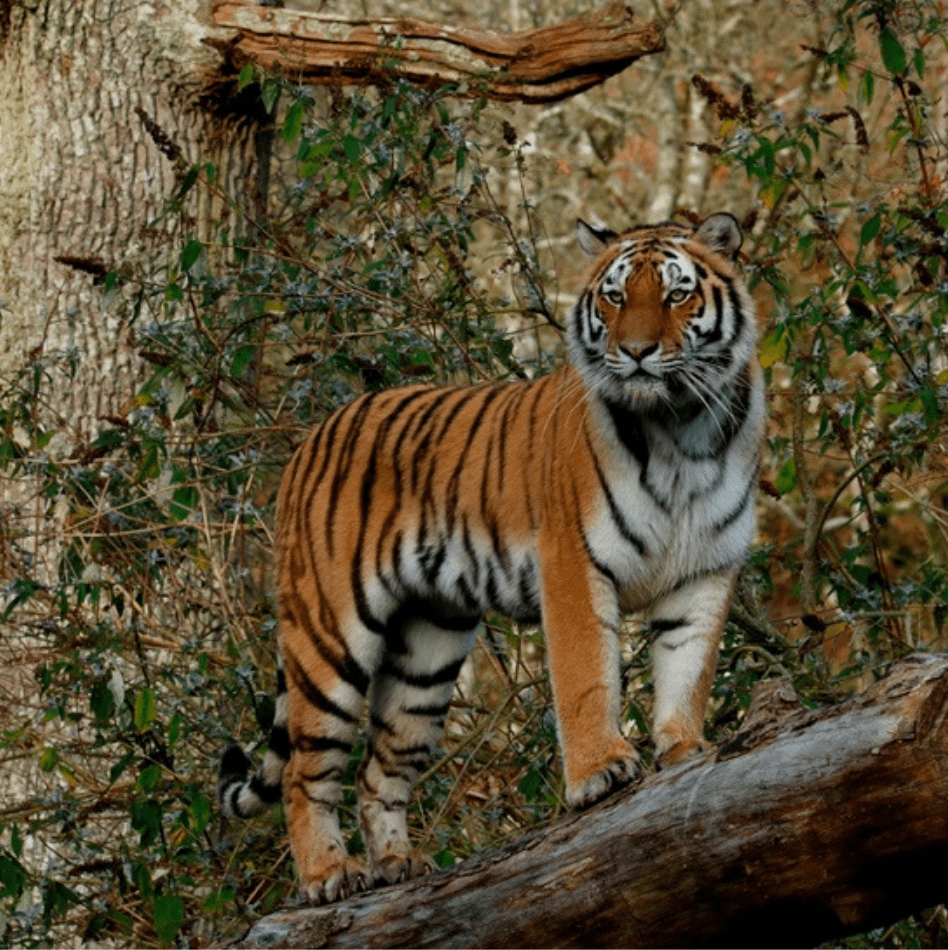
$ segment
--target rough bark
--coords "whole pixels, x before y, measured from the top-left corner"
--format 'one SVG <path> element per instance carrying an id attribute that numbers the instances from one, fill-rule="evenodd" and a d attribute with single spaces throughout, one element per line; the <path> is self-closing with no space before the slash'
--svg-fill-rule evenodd
<path id="1" fill-rule="evenodd" d="M 0 377 L 18 368 L 28 353 L 46 357 L 66 351 L 73 353 L 76 369 L 69 385 L 57 384 L 54 410 L 66 446 L 94 433 L 100 415 L 119 414 L 142 370 L 123 313 L 106 306 L 95 276 L 122 268 L 143 274 L 169 245 L 174 222 L 166 217 L 155 227 L 175 184 L 175 169 L 151 139 L 136 111 L 142 108 L 176 142 L 187 162 L 210 161 L 216 164 L 222 186 L 240 195 L 252 190 L 257 162 L 254 122 L 245 115 L 228 114 L 213 84 L 221 63 L 218 54 L 201 41 L 213 32 L 199 20 L 204 0 L 178 0 L 158 6 L 148 0 L 90 0 L 79 4 L 65 0 L 38 0 L 34 4 L 0 0 L 0 291 Z M 199 235 L 212 209 L 193 205 L 195 233 Z"/>
<path id="2" fill-rule="evenodd" d="M 640 57 L 664 49 L 662 32 L 656 23 L 640 24 L 622 2 L 613 3 L 594 13 L 540 29 L 508 33 L 472 28 L 455 28 L 406 17 L 369 19 L 259 6 L 246 0 L 217 0 L 212 16 L 216 26 L 237 31 L 233 41 L 219 48 L 238 66 L 250 61 L 268 69 L 278 68 L 305 83 L 374 82 L 382 59 L 395 67 L 399 75 L 414 83 L 469 83 L 471 93 L 495 99 L 538 103 L 558 100 L 582 91 L 619 72 Z"/>
<path id="3" fill-rule="evenodd" d="M 945 899 L 942 875 L 931 871 L 943 865 L 948 847 L 948 658 L 918 655 L 897 666 L 887 678 L 842 705 L 817 713 L 802 708 L 787 680 L 762 682 L 742 731 L 711 754 L 648 778 L 643 784 L 503 851 L 468 860 L 450 871 L 360 897 L 332 907 L 288 909 L 259 921 L 240 946 L 326 947 L 475 946 L 807 946 L 897 919 Z"/>

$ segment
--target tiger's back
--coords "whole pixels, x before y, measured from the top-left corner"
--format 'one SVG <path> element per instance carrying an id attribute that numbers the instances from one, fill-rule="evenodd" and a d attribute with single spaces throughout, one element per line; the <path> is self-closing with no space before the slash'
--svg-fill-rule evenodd
<path id="1" fill-rule="evenodd" d="M 363 396 L 322 422 L 295 454 L 281 484 L 278 527 L 281 667 L 285 683 L 267 756 L 258 774 L 247 780 L 243 753 L 228 752 L 218 789 L 226 811 L 244 816 L 260 808 L 281 778 L 291 841 L 306 896 L 319 902 L 432 869 L 432 863 L 409 845 L 405 816 L 409 793 L 440 735 L 456 678 L 487 608 L 544 625 L 569 802 L 583 807 L 638 776 L 637 754 L 619 733 L 618 633 L 622 610 L 646 610 L 651 621 L 656 692 L 654 734 L 659 760 L 672 763 L 702 747 L 703 717 L 731 588 L 753 531 L 753 491 L 764 410 L 752 304 L 729 263 L 740 242 L 733 219 L 717 214 L 696 231 L 676 225 L 637 229 L 620 236 L 580 226 L 581 241 L 598 256 L 592 277 L 569 317 L 570 364 L 538 381 L 451 388 L 414 387 Z M 359 816 L 367 861 L 348 856 L 336 817 L 340 779 L 368 701 L 367 751 L 359 772 Z"/>

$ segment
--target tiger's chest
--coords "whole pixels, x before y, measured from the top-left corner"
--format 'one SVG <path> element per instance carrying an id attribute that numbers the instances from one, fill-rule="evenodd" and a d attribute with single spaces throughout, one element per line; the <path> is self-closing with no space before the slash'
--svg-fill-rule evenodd
<path id="1" fill-rule="evenodd" d="M 744 558 L 754 530 L 753 491 L 757 473 L 756 426 L 748 426 L 748 438 L 718 429 L 716 421 L 704 419 L 702 427 L 671 429 L 661 426 L 642 425 L 630 432 L 625 429 L 626 439 L 611 454 L 610 464 L 594 501 L 586 539 L 593 559 L 613 576 L 625 610 L 641 609 L 663 592 L 671 590 L 689 578 L 734 566 Z"/>

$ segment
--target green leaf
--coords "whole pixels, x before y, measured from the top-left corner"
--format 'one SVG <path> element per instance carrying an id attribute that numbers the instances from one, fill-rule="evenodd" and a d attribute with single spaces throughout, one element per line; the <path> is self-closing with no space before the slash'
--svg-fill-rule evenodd
<path id="1" fill-rule="evenodd" d="M 175 895 L 162 895 L 155 898 L 154 906 L 154 924 L 158 940 L 164 945 L 171 945 L 183 924 L 185 916 L 185 907 L 182 899 Z"/>
<path id="2" fill-rule="evenodd" d="M 236 379 L 240 379 L 244 374 L 244 372 L 253 359 L 257 348 L 254 344 L 245 344 L 237 349 L 232 361 L 231 368 L 231 375 Z"/>
<path id="3" fill-rule="evenodd" d="M 160 455 L 158 446 L 153 444 L 145 451 L 136 479 L 136 483 L 141 484 L 152 480 L 158 477 L 161 472 Z"/>
<path id="4" fill-rule="evenodd" d="M 786 360 L 789 350 L 790 341 L 788 336 L 778 329 L 766 337 L 760 346 L 759 359 L 761 367 L 765 369 L 770 367 L 780 360 Z"/>
<path id="5" fill-rule="evenodd" d="M 542 785 L 542 777 L 535 769 L 531 769 L 523 776 L 518 785 L 518 792 L 522 795 L 529 799 L 534 799 Z"/>
<path id="6" fill-rule="evenodd" d="M 39 764 L 42 771 L 48 773 L 53 771 L 59 763 L 60 759 L 58 751 L 51 747 L 46 747 L 41 755 Z"/>
<path id="7" fill-rule="evenodd" d="M 869 106 L 872 102 L 874 94 L 874 77 L 872 73 L 867 71 L 863 75 L 860 85 L 860 94 L 864 103 Z"/>
<path id="8" fill-rule="evenodd" d="M 860 244 L 864 246 L 872 242 L 877 235 L 880 229 L 882 220 L 881 215 L 877 213 L 872 216 L 863 224 L 860 235 Z"/>
<path id="9" fill-rule="evenodd" d="M 196 835 L 202 834 L 210 822 L 213 812 L 209 798 L 200 792 L 195 792 L 190 803 L 189 811 L 191 818 L 192 829 Z"/>
<path id="10" fill-rule="evenodd" d="M 203 244 L 197 240 L 190 240 L 181 253 L 181 264 L 182 270 L 187 271 L 193 266 L 200 256 L 203 250 Z"/>
<path id="11" fill-rule="evenodd" d="M 907 68 L 907 57 L 902 44 L 890 28 L 886 27 L 880 31 L 879 41 L 883 62 L 889 72 L 895 76 L 902 76 Z"/>
<path id="12" fill-rule="evenodd" d="M 202 912 L 207 913 L 222 913 L 234 899 L 234 889 L 227 887 L 221 889 L 213 891 L 206 897 L 202 905 Z"/>
<path id="13" fill-rule="evenodd" d="M 247 63 L 241 70 L 238 79 L 238 91 L 241 91 L 254 81 L 255 69 L 253 63 Z"/>
<path id="14" fill-rule="evenodd" d="M 181 200 L 191 189 L 196 184 L 198 180 L 200 170 L 199 166 L 192 166 L 185 174 L 181 182 L 172 197 L 173 203 Z"/>
<path id="15" fill-rule="evenodd" d="M 104 723 L 108 721 L 114 712 L 115 704 L 114 695 L 108 681 L 98 680 L 92 686 L 90 697 L 90 707 L 97 722 Z"/>
<path id="16" fill-rule="evenodd" d="M 146 792 L 151 791 L 157 783 L 160 773 L 159 767 L 153 763 L 149 763 L 141 772 L 138 777 L 136 784 L 139 790 Z"/>
<path id="17" fill-rule="evenodd" d="M 0 850 L 0 895 L 18 899 L 25 889 L 28 879 L 27 871 L 22 864 L 4 852 Z"/>
<path id="18" fill-rule="evenodd" d="M 268 113 L 273 113 L 280 93 L 280 87 L 278 82 L 273 79 L 268 79 L 264 81 L 261 91 L 261 99 L 265 108 Z"/>
<path id="19" fill-rule="evenodd" d="M 126 769 L 137 757 L 135 752 L 129 752 L 118 761 L 110 770 L 109 774 L 110 782 L 115 783 Z"/>
<path id="20" fill-rule="evenodd" d="M 342 144 L 344 152 L 348 160 L 353 164 L 357 163 L 361 154 L 361 142 L 353 136 L 348 135 L 343 138 Z"/>
<path id="21" fill-rule="evenodd" d="M 94 447 L 110 449 L 115 448 L 123 444 L 125 440 L 125 434 L 120 430 L 110 428 L 102 431 L 98 436 L 93 443 Z"/>
<path id="22" fill-rule="evenodd" d="M 913 55 L 913 64 L 919 78 L 923 78 L 926 64 L 924 54 L 921 48 L 917 48 Z"/>
<path id="23" fill-rule="evenodd" d="M 173 715 L 168 727 L 167 739 L 170 746 L 176 745 L 180 739 L 182 730 L 182 719 L 179 712 L 175 712 Z"/>
<path id="24" fill-rule="evenodd" d="M 299 136 L 302 130 L 303 112 L 303 106 L 301 102 L 297 101 L 291 106 L 287 112 L 282 131 L 282 136 L 284 141 L 289 144 L 295 141 Z"/>
<path id="25" fill-rule="evenodd" d="M 146 847 L 153 843 L 158 837 L 161 829 L 162 815 L 161 805 L 153 797 L 141 802 L 134 802 L 130 810 L 132 827 L 139 832 L 141 845 Z"/>
<path id="26" fill-rule="evenodd" d="M 786 462 L 777 476 L 774 484 L 780 494 L 783 495 L 791 491 L 797 485 L 797 476 L 795 460 L 791 457 Z"/>
<path id="27" fill-rule="evenodd" d="M 157 717 L 157 711 L 154 693 L 149 687 L 141 691 L 136 698 L 134 706 L 134 715 L 133 719 L 135 727 L 138 731 L 144 731 Z"/>
<path id="28" fill-rule="evenodd" d="M 174 491 L 171 502 L 168 507 L 169 514 L 177 521 L 185 520 L 197 506 L 199 499 L 199 494 L 197 488 L 193 486 L 184 486 Z"/>
<path id="29" fill-rule="evenodd" d="M 925 420 L 928 425 L 933 425 L 939 421 L 941 415 L 937 396 L 929 387 L 921 387 L 918 392 L 918 395 L 924 411 Z"/>

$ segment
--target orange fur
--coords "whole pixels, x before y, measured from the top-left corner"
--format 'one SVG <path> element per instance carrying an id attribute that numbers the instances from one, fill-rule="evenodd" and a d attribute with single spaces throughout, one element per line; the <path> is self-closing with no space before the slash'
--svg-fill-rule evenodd
<path id="1" fill-rule="evenodd" d="M 754 358 L 754 310 L 730 263 L 740 238 L 732 218 L 717 214 L 696 232 L 678 225 L 638 228 L 618 237 L 581 226 L 580 241 L 600 256 L 570 319 L 570 364 L 537 381 L 450 388 L 412 387 L 362 396 L 320 424 L 295 454 L 280 486 L 278 531 L 282 697 L 267 759 L 255 778 L 247 779 L 243 753 L 229 752 L 222 767 L 218 795 L 230 814 L 250 815 L 269 797 L 281 763 L 290 837 L 305 896 L 314 901 L 334 900 L 368 886 L 430 871 L 434 865 L 409 844 L 405 814 L 411 786 L 438 738 L 457 676 L 486 608 L 496 609 L 518 620 L 543 621 L 570 803 L 583 807 L 638 776 L 638 756 L 619 732 L 618 635 L 622 609 L 644 610 L 652 620 L 656 685 L 655 743 L 659 757 L 670 764 L 703 747 L 702 723 L 733 580 L 750 538 L 764 394 Z M 348 857 L 335 815 L 341 775 L 368 703 L 368 750 L 357 776 L 365 860 Z"/>

